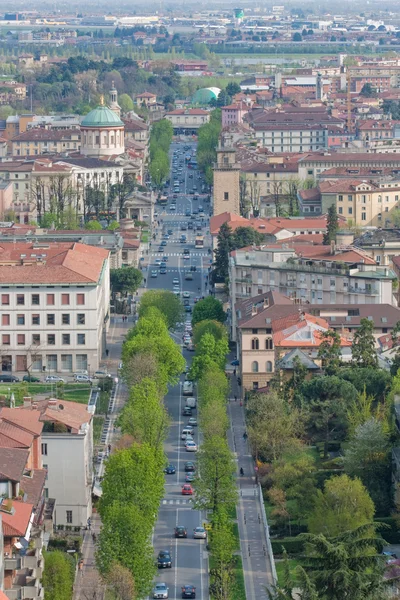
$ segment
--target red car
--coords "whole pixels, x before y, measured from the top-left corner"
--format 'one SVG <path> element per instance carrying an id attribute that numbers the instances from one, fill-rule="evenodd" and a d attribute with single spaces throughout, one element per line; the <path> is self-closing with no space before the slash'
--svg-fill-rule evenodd
<path id="1" fill-rule="evenodd" d="M 193 489 L 191 485 L 189 484 L 184 484 L 182 487 L 182 495 L 193 495 Z"/>

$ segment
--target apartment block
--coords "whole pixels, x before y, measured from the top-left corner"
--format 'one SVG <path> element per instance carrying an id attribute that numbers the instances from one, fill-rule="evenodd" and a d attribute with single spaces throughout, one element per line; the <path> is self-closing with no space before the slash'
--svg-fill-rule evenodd
<path id="1" fill-rule="evenodd" d="M 337 168 L 354 170 L 366 168 L 371 169 L 389 169 L 396 171 L 400 171 L 400 155 L 393 153 L 385 154 L 381 153 L 335 152 L 318 152 L 309 154 L 299 160 L 299 175 L 300 179 L 314 178 L 318 179 L 321 173 L 329 169 Z"/>
<path id="2" fill-rule="evenodd" d="M 210 120 L 210 112 L 199 108 L 189 108 L 187 109 L 177 109 L 166 113 L 165 118 L 170 121 L 174 129 L 174 134 L 195 134 L 201 125 L 208 123 Z"/>
<path id="3" fill-rule="evenodd" d="M 23 373 L 27 371 L 53 373 L 71 373 L 77 369 L 96 370 L 105 351 L 106 335 L 109 324 L 110 285 L 109 278 L 109 250 L 77 243 L 17 243 L 4 245 L 0 254 L 0 284 L 1 356 L 0 371 Z"/>
<path id="4" fill-rule="evenodd" d="M 72 151 L 79 152 L 81 145 L 81 135 L 79 130 L 57 130 L 37 128 L 33 128 L 12 138 L 11 143 L 11 152 L 13 156 L 35 156 L 47 153 L 60 153 L 68 151 Z"/>

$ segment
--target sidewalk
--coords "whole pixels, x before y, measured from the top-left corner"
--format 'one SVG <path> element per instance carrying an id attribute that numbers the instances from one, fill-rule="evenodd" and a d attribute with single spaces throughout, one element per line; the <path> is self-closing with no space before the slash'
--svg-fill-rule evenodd
<path id="1" fill-rule="evenodd" d="M 97 537 L 101 528 L 101 521 L 98 513 L 93 513 L 91 520 L 91 530 L 85 530 L 82 547 L 82 554 L 83 562 L 82 566 L 78 571 L 75 579 L 73 595 L 73 600 L 87 600 L 91 599 L 102 600 L 105 594 L 105 590 L 95 566 L 95 549 L 96 544 L 92 534 Z M 110 373 L 116 374 L 120 360 L 122 344 L 126 333 L 133 323 L 132 317 L 129 317 L 127 322 L 122 322 L 122 316 L 113 316 L 111 321 L 109 333 L 107 337 L 107 346 L 109 350 L 109 355 L 106 361 L 101 361 L 106 364 Z M 119 436 L 119 432 L 114 430 L 114 424 L 119 412 L 127 399 L 127 391 L 126 386 L 122 383 L 117 383 L 116 395 L 112 413 L 109 415 L 110 419 L 109 435 L 107 437 L 105 448 L 110 444 L 112 449 Z M 104 463 L 102 463 L 99 470 L 98 475 L 102 476 L 104 468 Z"/>
<path id="2" fill-rule="evenodd" d="M 259 488 L 255 481 L 254 461 L 249 450 L 247 440 L 242 439 L 245 430 L 244 409 L 240 404 L 240 392 L 237 386 L 236 377 L 232 376 L 231 382 L 232 394 L 228 408 L 228 414 L 231 424 L 231 428 L 228 435 L 230 446 L 237 458 L 237 467 L 238 471 L 237 480 L 239 491 L 239 502 L 237 508 L 237 514 L 247 600 L 268 600 L 266 588 L 274 584 L 272 568 L 268 551 L 263 519 L 263 510 L 259 496 Z M 244 471 L 244 476 L 240 478 L 239 471 L 242 467 Z M 233 400 L 236 394 L 237 400 Z"/>

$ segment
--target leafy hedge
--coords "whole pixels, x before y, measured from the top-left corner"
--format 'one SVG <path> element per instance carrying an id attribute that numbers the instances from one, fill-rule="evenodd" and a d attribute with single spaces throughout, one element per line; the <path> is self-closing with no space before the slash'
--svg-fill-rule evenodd
<path id="1" fill-rule="evenodd" d="M 278 540 L 271 540 L 271 543 L 274 556 L 278 556 L 283 554 L 283 549 L 285 549 L 288 555 L 299 554 L 303 552 L 304 545 L 304 541 L 298 538 L 294 537 L 289 537 Z"/>

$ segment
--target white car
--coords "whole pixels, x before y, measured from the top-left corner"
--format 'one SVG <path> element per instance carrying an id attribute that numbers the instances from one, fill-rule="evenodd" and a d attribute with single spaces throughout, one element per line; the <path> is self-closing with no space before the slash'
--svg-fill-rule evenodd
<path id="1" fill-rule="evenodd" d="M 176 205 L 171 205 L 170 208 L 171 211 L 175 211 L 176 209 Z"/>
<path id="2" fill-rule="evenodd" d="M 202 527 L 197 527 L 194 529 L 194 533 L 193 535 L 194 539 L 205 539 L 207 538 L 207 534 L 206 530 Z"/>
<path id="3" fill-rule="evenodd" d="M 186 434 L 185 441 L 184 439 L 184 444 L 182 444 L 186 446 L 187 442 L 194 442 L 194 440 L 191 434 Z"/>
<path id="4" fill-rule="evenodd" d="M 48 375 L 47 377 L 46 375 L 45 382 L 48 383 L 55 383 L 59 382 L 61 383 L 65 383 L 65 381 L 62 377 L 54 375 Z"/>
<path id="5" fill-rule="evenodd" d="M 186 440 L 186 445 L 185 443 L 186 451 L 189 452 L 197 452 L 197 445 L 194 441 L 190 440 Z"/>
<path id="6" fill-rule="evenodd" d="M 190 292 L 186 291 L 184 292 L 183 293 L 183 298 L 190 298 Z"/>
<path id="7" fill-rule="evenodd" d="M 157 266 L 161 265 L 161 261 L 162 262 L 160 258 L 156 258 L 155 263 Z"/>
<path id="8" fill-rule="evenodd" d="M 156 599 L 168 599 L 169 597 L 168 593 L 169 589 L 166 584 L 167 583 L 159 582 L 161 583 L 156 583 L 156 584 L 153 589 L 153 598 Z"/>
<path id="9" fill-rule="evenodd" d="M 76 374 L 74 377 L 74 381 L 77 383 L 87 383 L 91 384 L 92 383 L 92 379 L 87 375 L 82 375 Z"/>
<path id="10" fill-rule="evenodd" d="M 179 285 L 180 281 L 178 278 L 174 278 L 173 281 L 173 285 Z"/>

